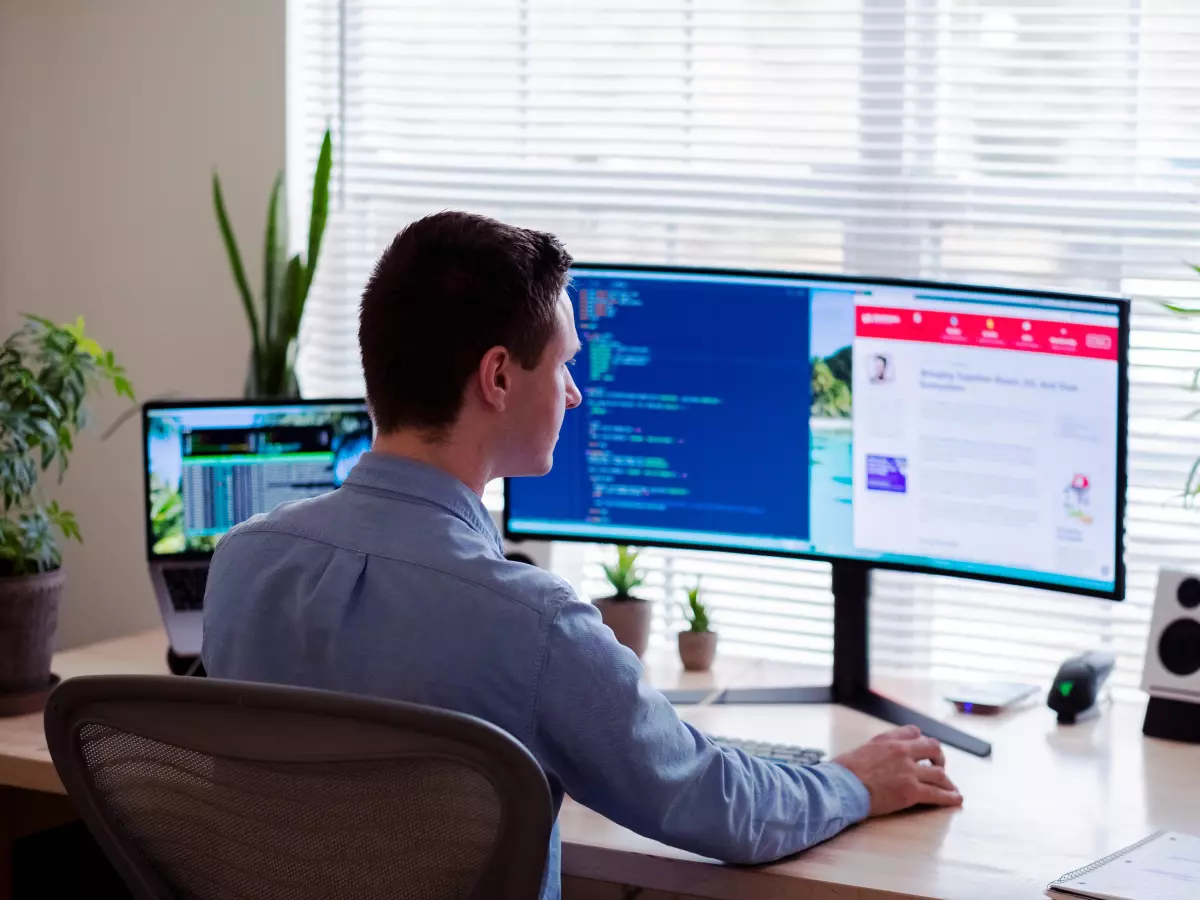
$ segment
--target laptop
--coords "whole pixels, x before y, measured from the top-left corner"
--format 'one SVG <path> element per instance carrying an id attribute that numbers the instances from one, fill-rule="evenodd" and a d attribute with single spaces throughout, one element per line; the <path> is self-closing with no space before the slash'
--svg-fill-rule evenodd
<path id="1" fill-rule="evenodd" d="M 151 402 L 142 407 L 146 537 L 150 574 L 173 653 L 181 657 L 197 657 L 201 649 L 203 600 L 210 560 L 219 540 L 235 525 L 282 503 L 314 497 L 338 488 L 372 442 L 372 424 L 364 400 L 290 400 L 282 401 Z"/>

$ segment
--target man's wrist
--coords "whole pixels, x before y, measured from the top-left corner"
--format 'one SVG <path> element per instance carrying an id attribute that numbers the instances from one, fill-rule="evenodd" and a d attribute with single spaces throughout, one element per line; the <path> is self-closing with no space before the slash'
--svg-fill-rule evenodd
<path id="1" fill-rule="evenodd" d="M 818 764 L 827 774 L 834 785 L 841 803 L 845 824 L 848 825 L 866 819 L 870 810 L 870 795 L 864 783 L 850 770 L 840 763 L 832 761 Z"/>

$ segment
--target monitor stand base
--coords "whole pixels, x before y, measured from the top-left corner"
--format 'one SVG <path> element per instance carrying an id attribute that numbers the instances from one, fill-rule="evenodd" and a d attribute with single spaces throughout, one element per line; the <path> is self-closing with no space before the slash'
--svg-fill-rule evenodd
<path id="1" fill-rule="evenodd" d="M 751 704 L 837 704 L 898 726 L 915 725 L 926 735 L 944 744 L 981 757 L 990 756 L 992 748 L 989 743 L 872 691 L 869 686 L 868 615 L 870 564 L 854 561 L 837 561 L 833 563 L 834 627 L 833 681 L 832 685 L 811 687 L 793 686 L 725 689 L 708 701 L 715 705 Z M 702 702 L 711 696 L 711 692 L 699 691 L 667 692 L 667 698 L 676 703 Z"/>
<path id="2" fill-rule="evenodd" d="M 713 705 L 766 704 L 837 704 L 898 726 L 916 725 L 924 735 L 935 738 L 941 743 L 981 757 L 990 756 L 992 748 L 990 744 L 949 725 L 869 690 L 860 694 L 836 699 L 834 685 L 817 687 L 793 687 L 730 689 L 721 693 L 712 701 Z"/>

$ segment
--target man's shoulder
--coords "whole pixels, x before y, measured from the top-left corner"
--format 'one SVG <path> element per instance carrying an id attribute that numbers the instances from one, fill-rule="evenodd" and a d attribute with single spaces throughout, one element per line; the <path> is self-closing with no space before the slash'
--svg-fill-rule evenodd
<path id="1" fill-rule="evenodd" d="M 448 574 L 475 588 L 531 608 L 537 612 L 554 614 L 567 602 L 576 599 L 575 590 L 568 581 L 552 572 L 527 563 L 518 563 L 495 552 L 482 552 L 463 556 L 457 554 L 451 559 L 441 559 L 434 562 Z M 426 565 L 426 560 L 415 560 L 422 565 Z"/>
<path id="2" fill-rule="evenodd" d="M 217 551 L 223 551 L 232 546 L 246 543 L 244 537 L 269 534 L 297 538 L 312 537 L 307 527 L 322 522 L 328 512 L 322 510 L 321 497 L 282 503 L 269 512 L 257 514 L 230 529 L 218 542 Z"/>
<path id="3" fill-rule="evenodd" d="M 414 520 L 406 523 L 394 517 L 387 527 L 365 527 L 362 520 L 349 521 L 329 502 L 321 503 L 322 498 L 281 505 L 268 514 L 254 516 L 228 532 L 218 546 L 218 558 L 259 560 L 266 541 L 272 551 L 303 549 L 303 545 L 311 543 L 368 557 L 375 566 L 398 567 L 394 574 L 397 581 L 439 579 L 454 583 L 456 590 L 478 590 L 503 597 L 541 612 L 556 613 L 564 603 L 578 599 L 570 583 L 552 572 L 526 563 L 508 560 L 500 554 L 492 539 L 452 516 L 432 514 L 420 507 L 413 507 Z M 294 558 L 308 560 L 309 553 Z"/>
<path id="4" fill-rule="evenodd" d="M 528 605 L 536 603 L 539 608 L 554 614 L 563 604 L 577 599 L 574 589 L 568 581 L 552 572 L 527 563 L 513 561 L 502 558 L 483 557 L 477 560 L 471 566 L 472 574 L 477 576 L 482 585 L 503 595 Z"/>

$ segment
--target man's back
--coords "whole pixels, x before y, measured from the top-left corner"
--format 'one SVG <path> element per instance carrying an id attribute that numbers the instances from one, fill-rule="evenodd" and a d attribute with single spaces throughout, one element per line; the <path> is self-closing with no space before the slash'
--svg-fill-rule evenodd
<path id="1" fill-rule="evenodd" d="M 531 741 L 534 693 L 549 622 L 570 593 L 553 575 L 505 559 L 485 509 L 468 505 L 452 491 L 438 507 L 424 497 L 387 491 L 373 477 L 374 470 L 411 469 L 428 489 L 450 479 L 412 463 L 368 456 L 346 488 L 313 500 L 286 506 L 237 530 L 223 545 L 214 563 L 206 605 L 205 664 L 209 672 L 239 679 L 290 684 L 399 699 L 466 712 L 490 720 L 527 744 Z"/>
<path id="2" fill-rule="evenodd" d="M 568 584 L 547 572 L 503 559 L 501 539 L 478 497 L 453 477 L 420 463 L 369 453 L 337 493 L 281 508 L 232 532 L 214 556 L 205 605 L 204 664 L 213 677 L 300 685 L 410 701 L 473 714 L 500 726 L 528 747 L 545 770 L 557 806 L 566 790 L 577 800 L 644 835 L 713 857 L 738 862 L 764 862 L 824 839 L 867 814 L 869 797 L 861 782 L 836 762 L 799 770 L 768 764 L 717 746 L 679 719 L 660 693 L 643 684 L 637 657 L 617 643 L 593 606 L 578 602 Z M 555 828 L 543 898 L 559 896 L 559 840 Z"/>

